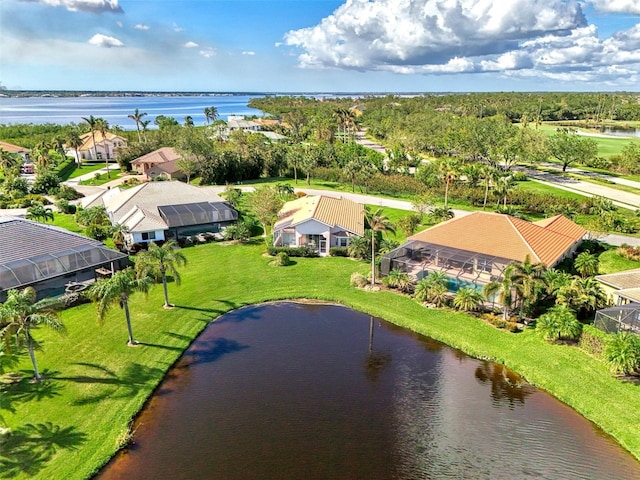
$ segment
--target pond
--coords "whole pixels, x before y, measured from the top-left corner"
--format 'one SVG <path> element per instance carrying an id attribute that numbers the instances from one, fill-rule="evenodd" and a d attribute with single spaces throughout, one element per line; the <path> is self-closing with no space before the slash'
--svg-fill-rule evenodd
<path id="1" fill-rule="evenodd" d="M 499 365 L 473 359 L 438 342 L 340 306 L 275 303 L 241 309 L 221 317 L 201 334 L 160 386 L 135 423 L 134 445 L 120 454 L 96 477 L 102 480 L 141 478 L 166 479 L 410 479 L 640 479 L 640 463 L 576 412 Z"/>

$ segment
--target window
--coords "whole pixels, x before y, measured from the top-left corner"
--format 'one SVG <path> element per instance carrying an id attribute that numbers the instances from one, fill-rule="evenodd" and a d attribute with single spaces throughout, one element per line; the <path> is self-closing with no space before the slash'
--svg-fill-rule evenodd
<path id="1" fill-rule="evenodd" d="M 337 245 L 340 247 L 348 247 L 349 243 L 349 237 L 337 237 Z"/>
<path id="2" fill-rule="evenodd" d="M 156 238 L 156 233 L 154 232 L 144 232 L 140 235 L 142 236 L 142 240 L 155 240 Z"/>

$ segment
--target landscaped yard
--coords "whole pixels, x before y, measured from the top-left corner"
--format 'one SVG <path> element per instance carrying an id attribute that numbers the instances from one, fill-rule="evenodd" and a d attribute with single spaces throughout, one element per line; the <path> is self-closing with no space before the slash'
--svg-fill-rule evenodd
<path id="1" fill-rule="evenodd" d="M 295 259 L 296 263 L 288 267 L 270 267 L 270 258 L 263 256 L 264 244 L 244 245 L 207 244 L 185 249 L 189 264 L 182 272 L 183 286 L 170 285 L 170 298 L 177 308 L 164 311 L 161 286 L 156 286 L 147 298 L 136 293 L 130 304 L 135 336 L 141 343 L 136 347 L 126 347 L 127 334 L 123 313 L 116 307 L 109 313 L 103 326 L 97 324 L 95 306 L 88 304 L 65 311 L 62 317 L 69 333 L 64 337 L 43 329 L 34 333 L 44 349 L 36 354 L 48 380 L 38 386 L 24 381 L 4 395 L 3 416 L 24 448 L 7 450 L 1 476 L 17 474 L 15 478 L 84 479 L 108 459 L 127 436 L 130 421 L 168 369 L 201 330 L 218 315 L 244 305 L 279 299 L 310 298 L 338 302 L 435 338 L 477 357 L 493 359 L 506 364 L 594 421 L 640 459 L 640 425 L 635 407 L 640 403 L 640 388 L 614 379 L 603 364 L 574 347 L 547 344 L 530 330 L 517 334 L 511 334 L 494 328 L 477 319 L 461 313 L 425 308 L 410 298 L 386 291 L 366 292 L 349 286 L 349 277 L 354 270 L 366 274 L 369 264 L 344 258 Z M 26 355 L 20 366 L 26 377 L 31 375 Z"/>

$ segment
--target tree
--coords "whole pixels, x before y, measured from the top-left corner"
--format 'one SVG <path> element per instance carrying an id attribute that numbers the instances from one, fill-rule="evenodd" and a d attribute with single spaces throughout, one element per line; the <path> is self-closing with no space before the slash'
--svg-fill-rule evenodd
<path id="1" fill-rule="evenodd" d="M 88 289 L 88 295 L 97 306 L 98 319 L 102 322 L 110 309 L 114 304 L 118 304 L 124 311 L 128 332 L 128 345 L 132 346 L 137 344 L 133 335 L 129 307 L 129 300 L 131 295 L 137 291 L 147 294 L 152 282 L 152 278 L 146 276 L 138 277 L 132 267 L 115 272 L 111 277 L 98 280 Z"/>
<path id="2" fill-rule="evenodd" d="M 512 265 L 511 280 L 517 294 L 520 305 L 519 317 L 520 321 L 523 317 L 525 305 L 534 303 L 545 286 L 545 281 L 546 267 L 540 263 L 531 263 L 531 259 L 528 254 L 523 262 L 514 262 Z"/>
<path id="3" fill-rule="evenodd" d="M 597 275 L 599 268 L 599 259 L 597 255 L 591 254 L 588 250 L 578 254 L 574 262 L 574 267 L 577 272 L 584 278 Z"/>
<path id="4" fill-rule="evenodd" d="M 483 165 L 480 171 L 481 180 L 484 185 L 484 189 L 483 210 L 485 210 L 488 198 L 489 192 L 490 187 L 496 179 L 498 174 L 498 170 L 494 167 L 489 165 Z"/>
<path id="5" fill-rule="evenodd" d="M 148 250 L 137 255 L 136 260 L 136 272 L 139 277 L 145 277 L 149 276 L 153 278 L 162 280 L 165 302 L 164 307 L 168 308 L 172 306 L 169 302 L 167 284 L 167 274 L 172 276 L 177 287 L 181 284 L 181 278 L 177 268 L 178 267 L 187 265 L 187 260 L 183 253 L 178 249 L 175 241 L 170 240 L 159 246 L 153 242 L 149 244 Z"/>
<path id="6" fill-rule="evenodd" d="M 188 115 L 184 117 L 184 126 L 187 128 L 193 128 L 194 126 L 193 116 Z"/>
<path id="7" fill-rule="evenodd" d="M 351 239 L 347 248 L 347 252 L 351 258 L 363 259 L 363 260 L 367 258 L 370 252 L 370 241 L 368 237 L 355 237 Z"/>
<path id="8" fill-rule="evenodd" d="M 482 294 L 474 288 L 468 287 L 461 287 L 456 293 L 453 300 L 454 307 L 460 310 L 467 311 L 476 311 L 482 304 L 484 299 Z"/>
<path id="9" fill-rule="evenodd" d="M 417 227 L 420 223 L 420 215 L 413 213 L 411 213 L 402 217 L 398 220 L 398 226 L 400 230 L 404 235 L 408 237 L 412 235 L 415 231 Z"/>
<path id="10" fill-rule="evenodd" d="M 503 208 L 507 208 L 507 199 L 509 194 L 511 193 L 515 186 L 512 175 L 501 175 L 496 178 L 494 186 L 494 192 L 498 199 L 498 203 L 500 202 L 500 198 L 502 198 L 503 204 Z"/>
<path id="11" fill-rule="evenodd" d="M 286 159 L 288 166 L 292 168 L 294 172 L 294 181 L 297 186 L 298 175 L 297 174 L 298 169 L 301 166 L 304 159 L 304 153 L 303 149 L 301 145 L 295 145 L 290 147 L 286 154 Z"/>
<path id="12" fill-rule="evenodd" d="M 394 269 L 389 272 L 388 276 L 384 279 L 384 283 L 386 283 L 389 287 L 398 289 L 403 292 L 407 292 L 410 288 L 411 282 L 408 274 L 401 271 L 402 270 Z"/>
<path id="13" fill-rule="evenodd" d="M 371 263 L 372 273 L 371 284 L 375 286 L 375 257 L 376 235 L 380 233 L 390 232 L 395 234 L 395 226 L 387 217 L 382 214 L 383 209 L 379 207 L 375 212 L 365 211 L 365 217 L 371 231 Z"/>
<path id="14" fill-rule="evenodd" d="M 205 120 L 207 124 L 215 122 L 218 117 L 219 117 L 217 108 L 214 106 L 210 106 L 212 107 L 206 107 L 204 110 Z"/>
<path id="15" fill-rule="evenodd" d="M 36 292 L 31 286 L 21 290 L 9 290 L 6 301 L 0 305 L 0 339 L 4 340 L 6 344 L 11 344 L 13 338 L 18 345 L 26 346 L 34 371 L 34 380 L 39 382 L 42 378 L 38 368 L 34 351 L 40 347 L 32 335 L 32 330 L 42 325 L 58 332 L 63 333 L 65 329 L 59 318 L 57 311 L 58 303 L 49 299 L 40 300 L 36 302 Z"/>
<path id="16" fill-rule="evenodd" d="M 67 144 L 69 147 L 74 149 L 78 169 L 81 167 L 81 160 L 79 152 L 79 149 L 82 145 L 84 143 L 77 130 L 73 129 L 69 134 L 67 138 Z"/>
<path id="17" fill-rule="evenodd" d="M 140 143 L 142 140 L 141 133 L 141 129 L 140 129 L 143 124 L 143 117 L 147 116 L 147 113 L 139 112 L 139 108 L 136 108 L 133 114 L 128 114 L 128 118 L 132 119 L 135 122 L 139 141 Z"/>
<path id="18" fill-rule="evenodd" d="M 582 330 L 582 325 L 577 319 L 573 311 L 565 305 L 556 305 L 543 315 L 536 321 L 536 331 L 548 341 L 553 341 L 565 339 L 568 340 L 575 340 L 580 334 Z"/>
<path id="19" fill-rule="evenodd" d="M 575 310 L 581 319 L 589 315 L 599 308 L 604 307 L 607 303 L 607 296 L 603 289 L 601 284 L 593 277 L 582 278 L 575 275 L 569 285 L 559 289 L 556 295 L 557 303 L 569 306 Z"/>
<path id="20" fill-rule="evenodd" d="M 93 158 L 97 161 L 97 147 L 95 139 L 95 133 L 97 129 L 97 123 L 96 123 L 98 119 L 91 115 L 88 117 L 81 117 L 84 122 L 88 124 L 91 134 L 94 153 Z"/>
<path id="21" fill-rule="evenodd" d="M 265 186 L 258 186 L 249 196 L 248 204 L 251 210 L 254 214 L 259 222 L 263 225 L 265 239 L 271 225 L 276 217 L 280 209 L 284 203 L 275 187 Z"/>
<path id="22" fill-rule="evenodd" d="M 547 144 L 550 154 L 562 163 L 562 169 L 563 173 L 574 162 L 585 163 L 597 157 L 598 150 L 597 143 L 592 139 L 580 137 L 575 129 L 563 127 L 556 129 L 555 133 L 547 138 Z"/>
<path id="23" fill-rule="evenodd" d="M 46 142 L 42 141 L 37 144 L 32 150 L 31 154 L 36 164 L 39 175 L 44 173 L 49 169 L 51 165 L 53 160 L 50 154 L 51 146 Z"/>
<path id="24" fill-rule="evenodd" d="M 449 158 L 444 158 L 439 164 L 438 168 L 443 182 L 445 186 L 444 208 L 448 210 L 448 198 L 449 188 L 452 182 L 458 178 L 459 172 L 459 166 L 456 160 Z"/>
<path id="25" fill-rule="evenodd" d="M 109 124 L 105 119 L 101 118 L 97 118 L 95 125 L 96 130 L 100 132 L 102 137 L 102 141 L 105 158 L 105 166 L 107 169 L 107 178 L 110 178 L 109 164 L 108 159 L 109 161 L 109 154 L 106 143 L 107 138 L 106 138 L 109 128 Z"/>
<path id="26" fill-rule="evenodd" d="M 630 332 L 617 332 L 606 344 L 604 350 L 604 359 L 613 374 L 620 375 L 624 375 L 632 373 L 637 369 L 640 364 L 640 337 Z"/>
<path id="27" fill-rule="evenodd" d="M 20 169 L 21 161 L 20 157 L 13 153 L 7 151 L 0 147 L 0 169 L 6 178 L 17 176 Z"/>
<path id="28" fill-rule="evenodd" d="M 433 303 L 437 306 L 441 306 L 446 303 L 449 279 L 444 272 L 435 271 L 428 274 L 428 276 L 420 280 L 416 285 L 414 294 L 416 299 L 421 302 L 428 302 Z"/>
<path id="29" fill-rule="evenodd" d="M 48 207 L 44 207 L 43 203 L 35 202 L 32 206 L 28 207 L 26 216 L 28 219 L 32 219 L 36 221 L 40 221 L 41 220 L 46 223 L 48 219 L 49 220 L 54 221 L 54 215 L 52 209 Z"/>
<path id="30" fill-rule="evenodd" d="M 186 183 L 190 183 L 190 180 L 192 176 L 198 173 L 200 165 L 198 161 L 194 158 L 181 158 L 176 161 L 176 165 L 179 169 L 186 177 Z"/>
<path id="31" fill-rule="evenodd" d="M 508 321 L 514 301 L 515 291 L 512 279 L 513 273 L 513 264 L 509 264 L 503 272 L 503 278 L 499 281 L 493 281 L 487 284 L 483 288 L 483 295 L 488 300 L 493 300 L 497 295 L 497 300 L 503 309 L 503 320 Z"/>

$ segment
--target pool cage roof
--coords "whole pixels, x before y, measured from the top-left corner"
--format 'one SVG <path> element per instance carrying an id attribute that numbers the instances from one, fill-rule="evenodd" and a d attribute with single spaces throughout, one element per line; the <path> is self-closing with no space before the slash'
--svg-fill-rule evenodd
<path id="1" fill-rule="evenodd" d="M 227 204 L 223 202 L 198 202 L 192 203 L 158 206 L 158 210 L 160 215 L 170 228 L 220 222 L 238 220 L 237 212 Z"/>
<path id="2" fill-rule="evenodd" d="M 100 242 L 54 227 L 13 217 L 0 217 L 0 291 L 22 287 L 86 269 L 94 268 L 124 259 L 126 255 L 107 248 Z"/>
<path id="3" fill-rule="evenodd" d="M 594 324 L 595 327 L 608 333 L 616 333 L 622 331 L 628 331 L 636 334 L 640 334 L 640 303 L 631 303 L 603 309 L 596 312 Z"/>
<path id="4" fill-rule="evenodd" d="M 476 284 L 499 279 L 506 266 L 513 260 L 500 257 L 488 255 L 415 240 L 407 243 L 393 250 L 382 257 L 381 262 L 381 273 L 386 276 L 390 270 L 397 269 L 420 278 L 428 271 L 444 271 L 448 276 L 466 280 Z"/>

